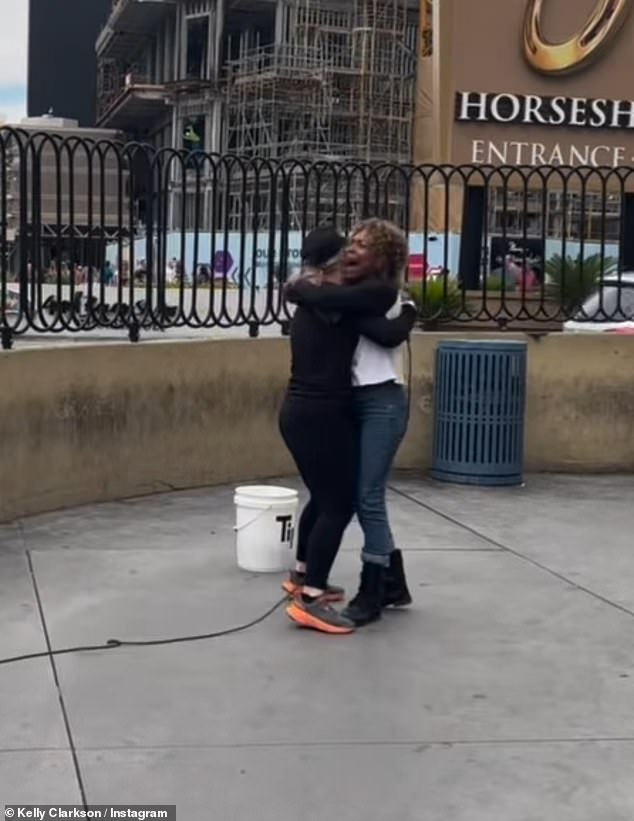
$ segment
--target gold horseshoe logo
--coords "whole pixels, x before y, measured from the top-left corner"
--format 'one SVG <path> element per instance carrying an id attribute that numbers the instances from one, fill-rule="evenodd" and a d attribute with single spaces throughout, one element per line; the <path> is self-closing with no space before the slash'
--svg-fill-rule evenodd
<path id="1" fill-rule="evenodd" d="M 596 8 L 583 28 L 567 41 L 559 43 L 549 43 L 544 39 L 541 29 L 541 16 L 544 0 L 528 0 L 524 26 L 524 54 L 529 64 L 538 72 L 551 75 L 567 73 L 585 66 L 592 58 L 597 56 L 612 40 L 624 24 L 631 7 L 632 0 L 598 0 Z"/>

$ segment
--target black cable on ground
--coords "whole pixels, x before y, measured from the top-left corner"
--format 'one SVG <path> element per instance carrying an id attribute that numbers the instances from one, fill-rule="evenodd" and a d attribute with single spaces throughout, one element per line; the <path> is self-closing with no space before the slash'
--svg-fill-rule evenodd
<path id="1" fill-rule="evenodd" d="M 238 626 L 206 634 L 184 636 L 171 638 L 151 640 L 132 640 L 110 639 L 104 644 L 79 646 L 28 654 L 0 659 L 0 665 L 6 665 L 32 659 L 43 658 L 79 653 L 111 650 L 124 647 L 141 647 L 158 646 L 190 642 L 208 640 L 243 632 L 261 623 L 274 614 L 282 605 L 288 601 L 288 596 L 284 596 L 263 614 L 249 622 Z"/>

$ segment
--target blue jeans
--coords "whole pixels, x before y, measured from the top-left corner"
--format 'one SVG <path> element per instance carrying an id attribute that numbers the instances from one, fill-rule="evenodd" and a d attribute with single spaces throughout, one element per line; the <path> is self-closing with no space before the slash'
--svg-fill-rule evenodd
<path id="1" fill-rule="evenodd" d="M 359 435 L 359 470 L 356 505 L 356 513 L 364 535 L 363 561 L 387 567 L 390 562 L 390 555 L 394 548 L 394 542 L 388 519 L 386 500 L 387 483 L 392 464 L 407 428 L 407 400 L 404 388 L 396 383 L 354 388 L 355 412 Z"/>

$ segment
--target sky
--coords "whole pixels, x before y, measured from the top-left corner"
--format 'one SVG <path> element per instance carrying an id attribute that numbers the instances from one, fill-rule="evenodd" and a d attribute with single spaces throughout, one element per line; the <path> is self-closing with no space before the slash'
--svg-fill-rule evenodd
<path id="1" fill-rule="evenodd" d="M 26 114 L 28 7 L 28 0 L 0 0 L 0 121 L 11 122 L 19 122 Z"/>

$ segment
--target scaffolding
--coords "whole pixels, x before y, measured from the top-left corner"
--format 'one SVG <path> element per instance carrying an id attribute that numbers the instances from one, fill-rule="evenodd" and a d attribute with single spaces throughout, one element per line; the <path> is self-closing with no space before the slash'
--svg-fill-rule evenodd
<path id="1" fill-rule="evenodd" d="M 227 145 L 230 152 L 243 156 L 343 159 L 372 163 L 387 162 L 410 162 L 411 154 L 416 62 L 415 45 L 416 30 L 409 13 L 407 0 L 357 0 L 336 6 L 317 3 L 312 0 L 295 0 L 286 6 L 285 28 L 287 35 L 284 42 L 258 49 L 244 49 L 238 58 L 229 62 L 227 68 Z"/>
<path id="2" fill-rule="evenodd" d="M 301 159 L 329 155 L 331 148 L 331 133 L 333 98 L 332 80 L 317 48 L 291 44 L 267 46 L 247 53 L 242 59 L 230 64 L 229 98 L 227 102 L 228 120 L 227 148 L 229 153 L 244 157 L 257 157 L 271 159 L 290 158 Z"/>
<path id="3" fill-rule="evenodd" d="M 246 223 L 258 229 L 296 230 L 333 217 L 343 229 L 370 212 L 403 222 L 408 202 L 402 177 L 393 168 L 412 161 L 417 58 L 419 47 L 419 0 L 222 0 L 182 0 L 168 5 L 160 23 L 150 14 L 142 20 L 142 2 L 136 10 L 140 27 L 144 19 L 146 38 L 113 38 L 100 56 L 98 87 L 100 117 L 158 148 L 170 145 L 177 152 L 192 150 L 195 155 L 186 167 L 174 161 L 169 176 L 175 228 L 193 192 L 182 190 L 185 184 L 196 187 L 195 202 L 204 198 L 204 224 L 241 230 Z M 224 157 L 224 162 L 204 158 L 205 154 Z"/>
<path id="4" fill-rule="evenodd" d="M 344 3 L 292 0 L 284 5 L 283 24 L 284 37 L 274 45 L 249 49 L 247 41 L 243 42 L 236 58 L 226 63 L 226 143 L 228 153 L 245 158 L 272 159 L 316 163 L 357 164 L 375 169 L 384 163 L 410 163 L 412 154 L 416 67 L 417 18 L 412 16 L 408 0 L 350 0 Z M 361 173 L 352 175 L 341 189 L 336 176 L 326 168 L 307 183 L 303 172 L 286 180 L 287 211 L 277 216 L 292 228 L 343 214 L 344 228 L 378 205 L 368 197 L 368 183 Z M 251 202 L 251 211 L 262 213 L 263 228 L 277 209 L 273 190 L 267 195 L 258 177 L 258 206 L 254 201 L 254 182 L 236 192 L 235 213 L 243 209 L 245 195 Z M 382 185 L 381 211 L 385 217 L 403 219 L 404 199 L 399 180 Z"/>

